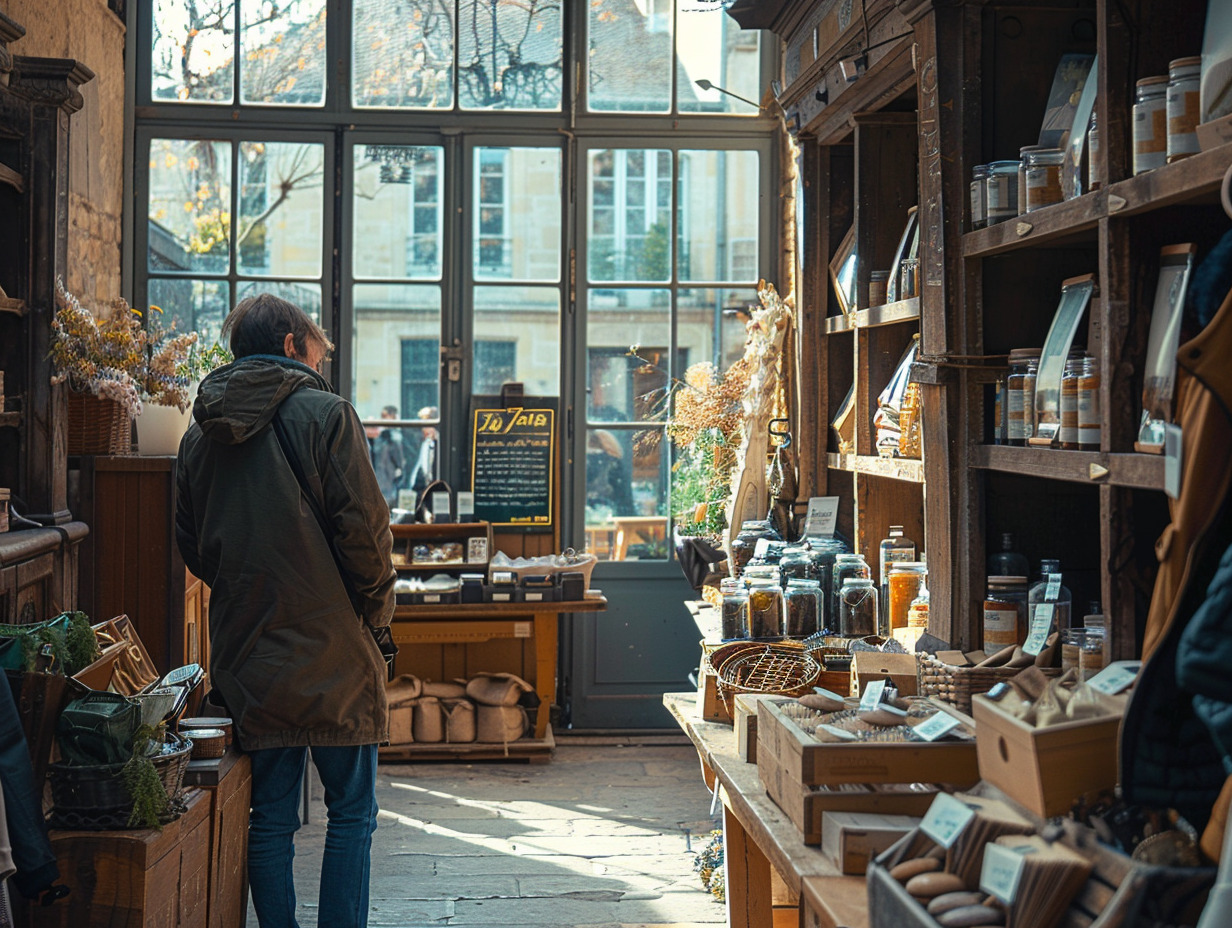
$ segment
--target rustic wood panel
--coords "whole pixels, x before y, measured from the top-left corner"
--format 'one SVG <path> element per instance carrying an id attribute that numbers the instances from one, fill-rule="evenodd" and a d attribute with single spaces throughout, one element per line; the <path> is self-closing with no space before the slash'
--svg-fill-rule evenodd
<path id="1" fill-rule="evenodd" d="M 879 544 L 886 537 L 891 524 L 903 525 L 905 535 L 916 543 L 918 553 L 925 551 L 925 539 L 922 485 L 858 473 L 855 481 L 857 497 L 857 534 L 855 550 L 863 555 L 873 571 L 874 580 L 879 583 Z"/>
<path id="2" fill-rule="evenodd" d="M 918 135 L 916 113 L 875 112 L 855 114 L 855 167 L 857 282 L 857 306 L 869 308 L 869 280 L 872 269 L 890 269 L 910 208 L 917 205 L 918 197 L 916 140 Z"/>

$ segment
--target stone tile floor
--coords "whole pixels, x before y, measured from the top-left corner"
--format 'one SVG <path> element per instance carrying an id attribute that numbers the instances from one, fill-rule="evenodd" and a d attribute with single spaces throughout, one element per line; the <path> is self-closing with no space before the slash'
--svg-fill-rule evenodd
<path id="1" fill-rule="evenodd" d="M 498 926 L 506 928 L 638 928 L 649 925 L 682 928 L 724 924 L 726 911 L 702 886 L 693 868 L 694 855 L 707 843 L 710 829 L 722 827 L 703 783 L 695 750 L 690 745 L 568 737 L 561 737 L 550 764 L 504 763 L 381 765 L 378 776 L 379 822 L 372 854 L 370 925 L 374 928 L 419 928 L 453 926 Z M 325 829 L 325 809 L 317 785 L 313 792 L 309 821 L 298 834 L 295 867 L 299 900 L 298 917 L 303 928 L 316 926 L 316 897 Z M 250 908 L 249 926 L 257 926 Z"/>

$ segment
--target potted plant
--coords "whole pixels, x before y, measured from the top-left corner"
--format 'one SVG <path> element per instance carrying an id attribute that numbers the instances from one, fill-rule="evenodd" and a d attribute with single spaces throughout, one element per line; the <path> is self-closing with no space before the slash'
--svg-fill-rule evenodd
<path id="1" fill-rule="evenodd" d="M 216 342 L 204 349 L 198 333 L 175 335 L 161 324 L 162 309 L 152 305 L 147 331 L 147 363 L 140 384 L 144 408 L 137 420 L 138 453 L 142 455 L 173 455 L 177 453 L 180 441 L 191 420 L 191 407 L 196 385 L 205 374 L 217 367 L 232 360 L 231 352 Z"/>

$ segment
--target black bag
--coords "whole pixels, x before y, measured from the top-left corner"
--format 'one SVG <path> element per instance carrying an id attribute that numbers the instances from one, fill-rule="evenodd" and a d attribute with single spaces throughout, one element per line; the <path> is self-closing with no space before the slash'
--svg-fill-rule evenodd
<path id="1" fill-rule="evenodd" d="M 311 491 L 297 454 L 286 435 L 279 411 L 273 416 L 272 425 L 276 437 L 289 464 L 326 539 L 353 607 L 358 603 L 358 597 L 342 564 L 336 548 L 334 535 L 320 502 Z M 394 662 L 399 650 L 388 627 L 373 628 L 368 627 L 379 650 L 386 663 L 388 679 L 393 680 Z M 357 617 L 360 611 L 356 608 Z"/>
<path id="2" fill-rule="evenodd" d="M 726 559 L 725 553 L 715 548 L 701 537 L 693 536 L 681 536 L 677 530 L 674 540 L 677 559 L 683 573 L 694 590 L 699 591 L 708 583 L 713 585 L 726 574 L 719 567 Z"/>

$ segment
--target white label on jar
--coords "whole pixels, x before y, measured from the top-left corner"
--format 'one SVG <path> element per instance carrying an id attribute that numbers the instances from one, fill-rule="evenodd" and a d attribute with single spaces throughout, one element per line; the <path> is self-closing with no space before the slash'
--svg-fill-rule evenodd
<path id="1" fill-rule="evenodd" d="M 985 181 L 981 179 L 970 182 L 970 203 L 971 219 L 973 224 L 986 220 L 985 189 Z"/>
<path id="2" fill-rule="evenodd" d="M 1170 160 L 1173 156 L 1198 153 L 1200 149 L 1195 129 L 1199 120 L 1200 102 L 1196 80 L 1179 85 L 1170 85 L 1167 94 L 1166 112 L 1167 116 L 1167 137 L 1166 142 L 1167 156 Z"/>
<path id="3" fill-rule="evenodd" d="M 1098 389 L 1080 388 L 1078 392 L 1077 409 L 1079 428 L 1085 428 L 1093 425 L 1098 428 L 1100 416 L 1099 393 Z"/>
<path id="4" fill-rule="evenodd" d="M 1005 175 L 1003 176 L 989 176 L 987 183 L 986 211 L 989 218 L 996 216 L 1017 215 L 1017 204 L 1013 202 L 1016 198 L 1017 188 L 1017 175 Z"/>
<path id="5" fill-rule="evenodd" d="M 1133 173 L 1137 174 L 1163 166 L 1166 162 L 1166 102 L 1161 94 L 1159 97 L 1146 102 L 1136 104 L 1133 108 Z"/>
<path id="6" fill-rule="evenodd" d="M 983 611 L 984 643 L 986 648 L 990 645 L 1003 647 L 1017 643 L 1017 632 L 1018 610 L 1014 605 L 1008 605 L 1003 608 L 990 608 L 986 606 Z"/>
<path id="7" fill-rule="evenodd" d="M 1007 422 L 1008 440 L 1023 440 L 1026 436 L 1024 426 L 1024 408 L 1025 395 L 1024 391 L 1017 389 L 1008 389 L 1007 394 L 1008 409 Z"/>

